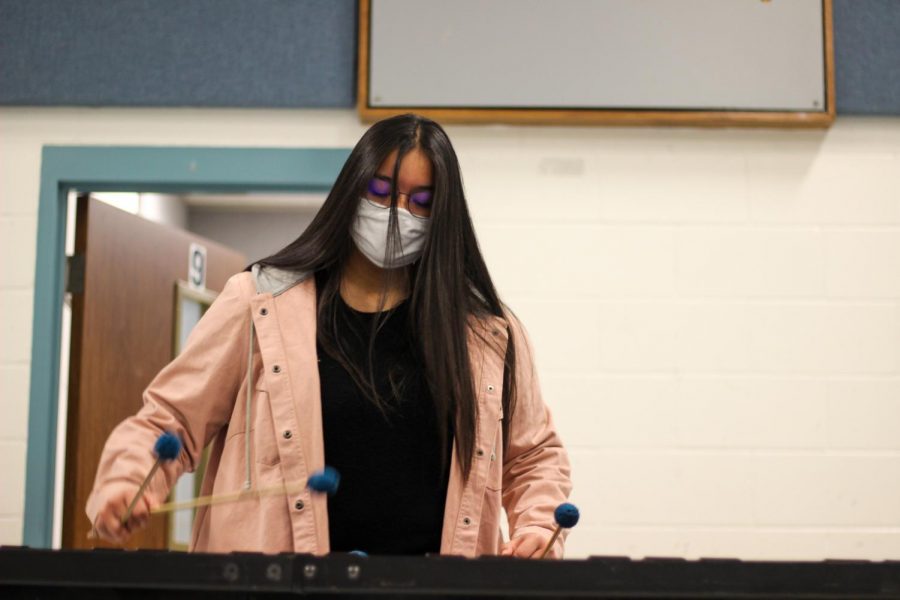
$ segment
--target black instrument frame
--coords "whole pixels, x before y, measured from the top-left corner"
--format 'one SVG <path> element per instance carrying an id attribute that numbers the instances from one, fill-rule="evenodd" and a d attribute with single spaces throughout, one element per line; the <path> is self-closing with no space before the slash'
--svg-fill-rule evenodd
<path id="1" fill-rule="evenodd" d="M 363 597 L 444 598 L 592 598 L 745 600 L 749 598 L 772 599 L 900 599 L 900 561 L 752 562 L 728 559 L 703 559 L 695 561 L 673 558 L 632 559 L 620 557 L 593 557 L 586 560 L 544 561 L 491 557 L 475 559 L 441 556 L 414 557 L 360 556 L 339 553 L 323 557 L 301 554 L 270 555 L 250 553 L 212 554 L 153 551 L 100 550 L 46 550 L 4 546 L 0 550 L 0 598 L 58 598 L 87 597 L 120 598 L 237 597 L 270 598 L 300 596 L 315 598 Z"/>

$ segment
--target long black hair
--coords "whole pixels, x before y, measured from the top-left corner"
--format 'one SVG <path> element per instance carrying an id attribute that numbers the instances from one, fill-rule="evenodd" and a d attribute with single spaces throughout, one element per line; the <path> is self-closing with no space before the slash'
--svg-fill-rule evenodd
<path id="1" fill-rule="evenodd" d="M 488 351 L 499 351 L 480 327 L 472 324 L 489 315 L 506 318 L 508 312 L 498 296 L 481 253 L 467 207 L 457 156 L 445 131 L 438 123 L 417 115 L 407 114 L 385 119 L 371 126 L 352 150 L 323 205 L 305 231 L 285 248 L 257 263 L 316 275 L 317 285 L 317 342 L 343 366 L 370 400 L 385 410 L 375 387 L 371 350 L 378 324 L 372 325 L 368 365 L 354 364 L 340 343 L 338 302 L 342 269 L 355 246 L 350 233 L 361 197 L 365 196 L 369 181 L 392 151 L 398 151 L 393 178 L 395 182 L 404 154 L 418 148 L 431 162 L 433 170 L 433 200 L 428 234 L 420 259 L 407 269 L 411 291 L 409 312 L 414 341 L 436 409 L 442 449 L 446 449 L 452 428 L 464 477 L 468 478 L 475 449 L 478 409 L 468 344 L 469 335 L 480 336 Z M 508 441 L 509 423 L 515 407 L 515 348 L 511 334 L 504 355 L 503 427 L 504 439 Z M 397 198 L 394 185 L 387 253 L 399 240 L 395 210 Z"/>

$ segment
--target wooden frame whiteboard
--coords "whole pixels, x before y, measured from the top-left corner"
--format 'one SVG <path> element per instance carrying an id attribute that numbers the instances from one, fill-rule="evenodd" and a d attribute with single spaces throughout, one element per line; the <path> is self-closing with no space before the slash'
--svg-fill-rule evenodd
<path id="1" fill-rule="evenodd" d="M 463 105 L 437 106 L 417 104 L 389 106 L 370 100 L 371 64 L 372 0 L 360 0 L 358 82 L 357 105 L 361 120 L 370 122 L 403 112 L 415 112 L 445 123 L 493 123 L 583 125 L 638 125 L 719 126 L 806 127 L 821 128 L 829 126 L 835 118 L 834 60 L 832 14 L 832 0 L 822 0 L 822 39 L 824 83 L 824 106 L 818 110 L 742 110 L 607 108 L 500 107 Z M 758 0 L 763 3 L 770 0 Z"/>

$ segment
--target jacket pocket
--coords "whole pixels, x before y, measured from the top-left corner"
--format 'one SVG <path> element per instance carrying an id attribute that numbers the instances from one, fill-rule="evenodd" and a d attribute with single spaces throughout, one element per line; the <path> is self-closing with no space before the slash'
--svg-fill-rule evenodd
<path id="1" fill-rule="evenodd" d="M 280 463 L 280 456 L 278 451 L 274 420 L 272 414 L 269 395 L 266 390 L 256 389 L 254 393 L 253 427 L 251 431 L 253 448 L 255 452 L 256 462 L 267 465 L 274 465 Z"/>
<path id="2" fill-rule="evenodd" d="M 261 371 L 254 380 L 254 386 L 251 393 L 249 416 L 247 409 L 246 387 L 242 387 L 236 400 L 234 410 L 228 428 L 226 443 L 229 447 L 239 443 L 243 453 L 247 452 L 245 434 L 249 434 L 251 458 L 253 462 L 260 464 L 273 465 L 280 462 L 269 395 Z"/>

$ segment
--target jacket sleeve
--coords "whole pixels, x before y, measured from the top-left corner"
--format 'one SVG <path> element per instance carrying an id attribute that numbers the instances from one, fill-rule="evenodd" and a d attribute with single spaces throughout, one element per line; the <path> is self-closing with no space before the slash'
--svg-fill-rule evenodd
<path id="1" fill-rule="evenodd" d="M 102 452 L 92 491 L 88 499 L 86 511 L 92 523 L 105 500 L 104 490 L 111 484 L 131 483 L 138 487 L 156 460 L 151 451 L 161 432 L 170 431 L 179 435 L 184 443 L 178 460 L 163 464 L 148 487 L 147 494 L 158 503 L 163 502 L 177 479 L 185 471 L 193 471 L 206 445 L 229 419 L 246 369 L 251 318 L 249 304 L 238 274 L 229 279 L 224 288 L 193 329 L 181 353 L 158 373 L 143 393 L 143 406 L 138 413 L 119 424 L 110 435 Z"/>
<path id="2" fill-rule="evenodd" d="M 537 533 L 549 541 L 555 528 L 554 512 L 557 506 L 566 501 L 572 488 L 569 459 L 553 423 L 551 413 L 543 401 L 533 357 L 533 350 L 527 334 L 519 321 L 512 317 L 508 319 L 516 356 L 516 401 L 509 428 L 509 443 L 504 457 L 502 497 L 509 521 L 510 537 L 517 537 L 526 533 Z M 551 555 L 559 558 L 563 555 L 564 530 L 551 550 Z"/>

